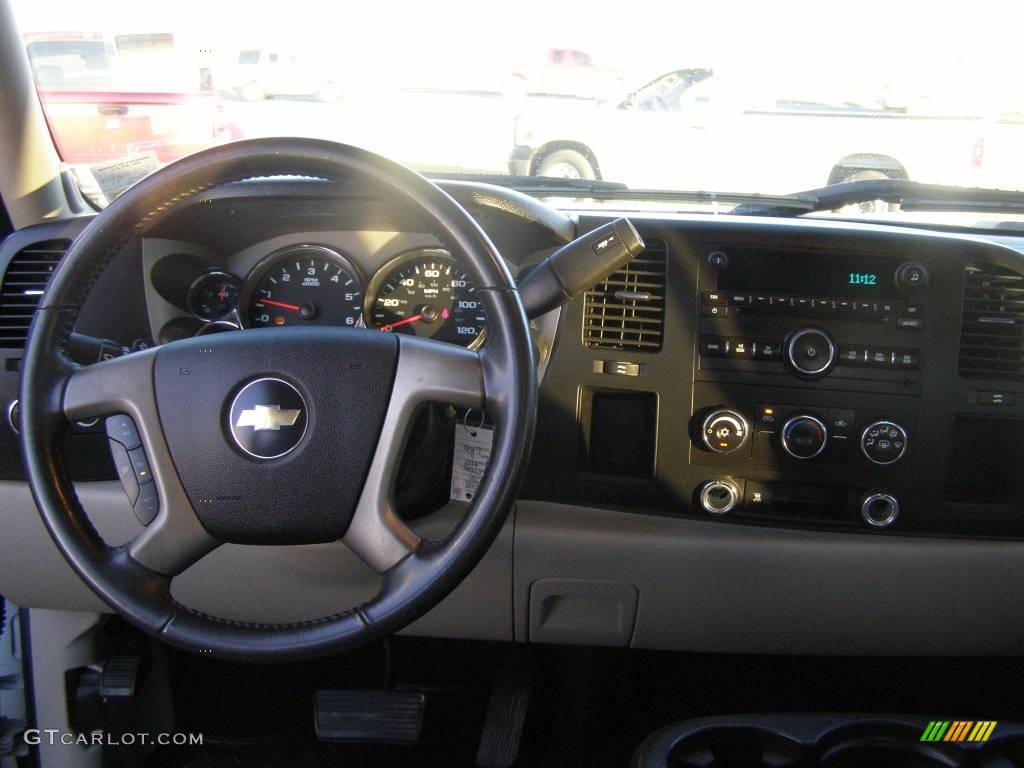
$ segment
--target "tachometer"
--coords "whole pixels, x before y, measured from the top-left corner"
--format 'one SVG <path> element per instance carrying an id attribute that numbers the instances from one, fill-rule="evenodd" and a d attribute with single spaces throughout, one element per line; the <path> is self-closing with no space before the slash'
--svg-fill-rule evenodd
<path id="1" fill-rule="evenodd" d="M 322 325 L 355 326 L 359 324 L 362 310 L 363 297 L 358 274 L 346 258 L 336 251 L 317 245 L 288 246 L 272 254 L 255 268 L 247 284 L 243 305 L 247 324 L 252 328 L 279 326 L 308 323 Z"/>
<path id="2" fill-rule="evenodd" d="M 367 292 L 368 302 L 366 313 L 368 323 L 379 330 L 406 333 L 467 346 L 477 346 L 482 343 L 487 321 L 484 305 L 469 277 L 447 251 L 436 249 L 419 249 L 401 255 L 381 269 L 371 282 Z"/>

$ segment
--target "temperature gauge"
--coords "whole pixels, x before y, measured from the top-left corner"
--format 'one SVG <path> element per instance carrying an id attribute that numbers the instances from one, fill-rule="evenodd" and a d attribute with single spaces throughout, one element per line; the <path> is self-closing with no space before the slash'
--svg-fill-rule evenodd
<path id="1" fill-rule="evenodd" d="M 200 275 L 189 288 L 187 300 L 189 310 L 196 316 L 205 320 L 217 320 L 228 315 L 237 309 L 239 302 L 239 280 L 235 276 L 219 271 L 212 271 Z"/>

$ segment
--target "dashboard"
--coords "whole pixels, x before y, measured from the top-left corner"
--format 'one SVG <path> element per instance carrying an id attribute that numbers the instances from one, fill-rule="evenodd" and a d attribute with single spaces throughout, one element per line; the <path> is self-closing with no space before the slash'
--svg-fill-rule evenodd
<path id="1" fill-rule="evenodd" d="M 630 214 L 646 245 L 644 254 L 534 325 L 545 366 L 531 463 L 507 528 L 468 582 L 412 630 L 450 636 L 755 652 L 1006 652 L 1024 642 L 1024 623 L 1005 609 L 1022 601 L 1024 515 L 1024 238 L 821 220 Z M 319 182 L 236 185 L 161 222 L 127 246 L 97 285 L 75 330 L 110 340 L 122 351 L 200 334 L 306 322 L 429 336 L 445 343 L 485 346 L 487 321 L 455 250 L 413 220 L 353 192 Z M 246 548 L 227 545 L 184 575 L 181 598 L 205 611 L 247 620 L 298 619 L 336 607 L 342 580 L 368 590 L 367 574 L 315 548 Z M 448 187 L 497 243 L 513 274 L 520 274 L 575 236 L 608 222 L 613 215 L 564 214 L 511 192 L 467 183 Z M 0 424 L 0 486 L 10 537 L 29 557 L 0 557 L 0 587 L 24 604 L 79 609 L 98 603 L 71 575 L 43 587 L 15 571 L 34 557 L 63 569 L 27 499 L 11 424 Z M 454 427 L 442 416 L 426 420 L 407 460 L 411 516 L 428 528 L 456 522 L 460 513 L 447 502 Z M 102 424 L 79 424 L 65 447 L 77 480 L 107 501 L 96 514 L 113 535 L 140 522 L 110 504 L 121 493 Z M 18 231 L 0 246 L 6 330 L 15 326 L 10 296 L 23 271 L 56 261 L 85 219 Z M 20 352 L 16 338 L 0 337 L 5 408 L 16 400 Z M 837 589 L 860 608 L 852 615 L 828 601 Z M 972 601 L 955 615 L 943 607 L 952 592 Z M 246 583 L 261 589 L 261 601 L 244 598 Z M 894 626 L 888 639 L 874 630 Z"/>

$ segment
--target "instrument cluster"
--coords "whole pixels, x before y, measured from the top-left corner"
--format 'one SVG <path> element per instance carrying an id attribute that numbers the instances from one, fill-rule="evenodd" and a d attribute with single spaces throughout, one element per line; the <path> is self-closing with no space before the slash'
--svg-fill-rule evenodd
<path id="1" fill-rule="evenodd" d="M 183 260 L 172 281 L 180 288 L 154 280 L 154 288 L 170 302 L 188 312 L 190 317 L 176 319 L 174 332 L 168 338 L 250 328 L 280 327 L 307 324 L 367 328 L 384 332 L 405 333 L 475 348 L 484 343 L 487 321 L 484 305 L 470 276 L 448 251 L 438 248 L 412 248 L 397 255 L 368 277 L 351 258 L 336 248 L 318 244 L 293 244 L 273 251 L 260 260 L 244 278 L 216 268 L 190 266 Z M 182 283 L 181 273 L 188 273 L 187 287 Z"/>

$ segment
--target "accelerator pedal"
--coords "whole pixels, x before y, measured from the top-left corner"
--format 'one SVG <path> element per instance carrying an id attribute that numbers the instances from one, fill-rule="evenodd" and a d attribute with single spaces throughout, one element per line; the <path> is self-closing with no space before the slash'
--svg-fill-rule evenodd
<path id="1" fill-rule="evenodd" d="M 477 768 L 509 768 L 515 763 L 519 753 L 534 676 L 532 656 L 527 649 L 517 649 L 515 653 L 498 668 L 494 681 L 476 758 Z"/>
<path id="2" fill-rule="evenodd" d="M 318 738 L 323 741 L 367 742 L 382 743 L 416 743 L 419 739 L 423 725 L 425 705 L 425 694 L 416 690 L 318 690 L 315 696 L 315 730 Z"/>

